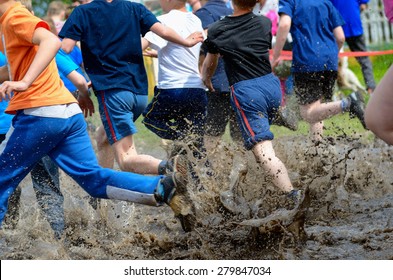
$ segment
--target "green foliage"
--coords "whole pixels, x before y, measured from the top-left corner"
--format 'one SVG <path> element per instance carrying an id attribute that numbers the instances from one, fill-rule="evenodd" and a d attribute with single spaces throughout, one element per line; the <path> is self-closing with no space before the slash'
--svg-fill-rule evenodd
<path id="1" fill-rule="evenodd" d="M 32 0 L 32 3 L 34 11 L 36 16 L 41 17 L 45 16 L 48 7 L 50 2 L 53 2 L 53 0 Z M 72 5 L 72 0 L 63 0 L 62 2 Z"/>

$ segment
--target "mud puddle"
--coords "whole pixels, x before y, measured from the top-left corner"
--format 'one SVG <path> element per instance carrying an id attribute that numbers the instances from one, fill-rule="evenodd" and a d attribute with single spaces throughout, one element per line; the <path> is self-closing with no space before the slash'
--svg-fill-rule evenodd
<path id="1" fill-rule="evenodd" d="M 276 152 L 289 169 L 291 178 L 296 186 L 302 189 L 307 186 L 310 190 L 311 202 L 305 223 L 306 241 L 301 243 L 290 232 L 262 233 L 258 227 L 240 225 L 243 221 L 265 217 L 274 211 L 283 207 L 290 207 L 282 194 L 275 189 L 264 175 L 262 169 L 256 165 L 252 153 L 239 151 L 232 145 L 224 144 L 219 147 L 219 153 L 211 158 L 216 170 L 214 176 L 205 176 L 201 167 L 201 185 L 192 189 L 197 208 L 197 216 L 200 224 L 193 232 L 184 233 L 168 206 L 157 208 L 121 202 L 103 201 L 97 211 L 88 202 L 86 195 L 70 178 L 62 174 L 62 189 L 65 196 L 66 226 L 65 236 L 59 241 L 54 239 L 49 224 L 40 216 L 29 177 L 23 181 L 21 217 L 15 230 L 4 229 L 0 235 L 0 259 L 305 259 L 393 259 L 393 197 L 392 148 L 377 140 L 351 139 L 343 138 L 317 144 L 309 142 L 305 136 L 282 138 L 275 143 Z M 235 199 L 234 210 L 222 204 L 222 194 L 231 187 Z M 231 172 L 233 162 L 246 168 L 239 168 L 237 177 L 233 180 Z"/>

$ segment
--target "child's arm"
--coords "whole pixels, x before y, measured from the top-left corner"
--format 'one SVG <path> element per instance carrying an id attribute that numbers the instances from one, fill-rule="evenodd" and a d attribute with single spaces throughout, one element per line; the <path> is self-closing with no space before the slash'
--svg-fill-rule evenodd
<path id="1" fill-rule="evenodd" d="M 278 64 L 281 53 L 286 41 L 291 25 L 291 17 L 285 14 L 281 14 L 279 22 L 279 25 L 276 36 L 276 42 L 273 48 L 273 56 L 271 65 L 273 70 Z"/>
<path id="2" fill-rule="evenodd" d="M 95 112 L 93 101 L 91 99 L 89 95 L 88 86 L 88 84 L 83 76 L 75 70 L 73 71 L 67 75 L 67 77 L 75 86 L 78 89 L 79 93 L 78 99 L 79 105 L 83 112 L 85 117 L 90 116 Z"/>
<path id="3" fill-rule="evenodd" d="M 31 64 L 24 77 L 19 81 L 5 81 L 0 88 L 0 93 L 8 95 L 13 91 L 19 92 L 24 91 L 29 87 L 54 58 L 58 50 L 60 49 L 61 43 L 57 36 L 56 36 L 46 29 L 39 27 L 34 32 L 32 41 L 34 45 L 38 45 L 39 47 L 35 56 Z"/>
<path id="4" fill-rule="evenodd" d="M 159 22 L 158 22 L 151 26 L 150 30 L 159 36 L 168 41 L 182 45 L 186 47 L 191 47 L 198 43 L 203 41 L 204 39 L 202 32 L 196 32 L 192 33 L 185 39 L 183 38 L 172 29 L 164 25 Z"/>
<path id="5" fill-rule="evenodd" d="M 146 39 L 142 37 L 141 40 L 142 47 L 142 51 L 144 51 L 150 46 L 150 42 Z"/>
<path id="6" fill-rule="evenodd" d="M 68 38 L 64 38 L 61 43 L 61 47 L 64 52 L 69 53 L 72 51 L 75 46 L 77 42 L 75 40 Z"/>
<path id="7" fill-rule="evenodd" d="M 144 56 L 157 58 L 158 57 L 158 53 L 157 51 L 152 49 L 148 49 L 150 46 L 150 42 L 146 39 L 143 37 L 141 41 L 142 41 L 142 48 L 143 54 Z"/>
<path id="8" fill-rule="evenodd" d="M 217 67 L 218 60 L 219 58 L 219 54 L 217 54 L 207 53 L 202 66 L 202 78 L 203 82 L 210 92 L 214 92 L 215 91 L 212 84 L 211 79 L 214 74 Z"/>
<path id="9" fill-rule="evenodd" d="M 344 32 L 341 26 L 337 26 L 333 31 L 334 37 L 335 37 L 338 48 L 340 50 L 344 44 L 345 40 L 345 37 Z"/>

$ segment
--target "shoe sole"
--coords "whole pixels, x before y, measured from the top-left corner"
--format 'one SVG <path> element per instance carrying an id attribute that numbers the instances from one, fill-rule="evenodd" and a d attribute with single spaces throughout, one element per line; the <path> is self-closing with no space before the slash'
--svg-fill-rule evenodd
<path id="1" fill-rule="evenodd" d="M 183 154 L 180 154 L 173 157 L 173 172 L 177 172 L 181 174 L 182 176 L 187 177 L 188 169 L 188 160 L 187 155 Z"/>
<path id="2" fill-rule="evenodd" d="M 176 191 L 174 195 L 168 204 L 174 213 L 176 218 L 180 221 L 182 227 L 185 232 L 189 232 L 192 231 L 196 224 L 195 208 L 187 189 L 187 182 L 184 176 L 180 173 L 174 173 L 174 179 Z"/>

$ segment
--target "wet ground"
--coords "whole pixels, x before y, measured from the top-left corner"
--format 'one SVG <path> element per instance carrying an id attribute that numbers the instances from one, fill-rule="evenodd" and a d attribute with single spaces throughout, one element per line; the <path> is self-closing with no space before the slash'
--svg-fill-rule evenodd
<path id="1" fill-rule="evenodd" d="M 23 180 L 22 203 L 20 220 L 15 230 L 3 230 L 0 234 L 0 259 L 300 259 L 304 260 L 321 259 L 393 259 L 393 148 L 366 134 L 350 139 L 343 137 L 317 144 L 309 142 L 305 136 L 279 139 L 275 144 L 276 153 L 285 162 L 295 186 L 301 189 L 309 188 L 311 200 L 305 224 L 306 240 L 302 243 L 289 231 L 263 233 L 260 228 L 240 224 L 245 221 L 264 217 L 283 207 L 290 207 L 283 194 L 274 188 L 257 165 L 251 153 L 236 151 L 235 146 L 226 144 L 221 145 L 212 160 L 216 172 L 213 177 L 201 175 L 202 185 L 192 187 L 192 195 L 197 207 L 198 228 L 189 233 L 184 233 L 169 207 L 150 207 L 122 202 L 102 201 L 98 210 L 92 209 L 84 192 L 68 177 L 62 174 L 62 189 L 65 196 L 66 234 L 61 240 L 54 240 L 49 224 L 40 216 L 29 178 Z M 221 197 L 230 187 L 234 191 L 236 204 L 223 206 Z M 239 169 L 240 176 L 230 177 L 233 161 L 236 166 L 247 166 Z M 166 154 L 161 150 L 161 156 Z"/>

